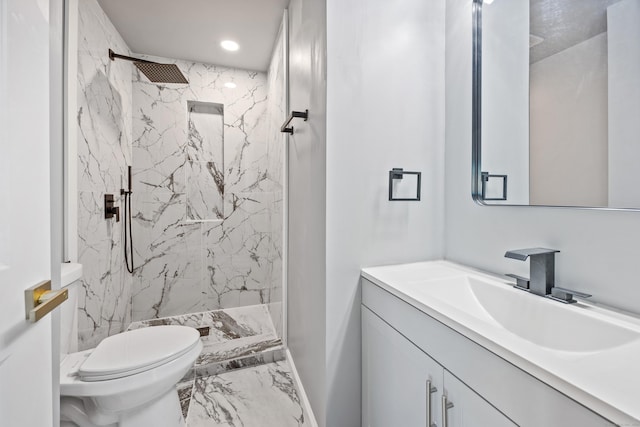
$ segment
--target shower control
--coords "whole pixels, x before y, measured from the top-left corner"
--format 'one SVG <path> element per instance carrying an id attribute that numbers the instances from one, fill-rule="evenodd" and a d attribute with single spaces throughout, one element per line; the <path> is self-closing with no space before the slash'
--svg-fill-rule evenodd
<path id="1" fill-rule="evenodd" d="M 115 216 L 116 222 L 120 222 L 120 208 L 114 205 L 114 194 L 104 194 L 105 219 L 109 219 Z"/>

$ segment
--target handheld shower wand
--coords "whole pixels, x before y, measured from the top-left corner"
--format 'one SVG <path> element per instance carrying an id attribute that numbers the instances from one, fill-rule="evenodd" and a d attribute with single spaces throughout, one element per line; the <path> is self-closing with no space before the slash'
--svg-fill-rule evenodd
<path id="1" fill-rule="evenodd" d="M 128 190 L 122 189 L 119 191 L 124 197 L 124 252 L 126 268 L 129 273 L 133 273 L 134 269 L 133 256 L 132 224 L 131 213 L 132 177 L 132 167 L 128 165 Z M 128 240 L 127 237 L 127 232 L 128 234 Z"/>

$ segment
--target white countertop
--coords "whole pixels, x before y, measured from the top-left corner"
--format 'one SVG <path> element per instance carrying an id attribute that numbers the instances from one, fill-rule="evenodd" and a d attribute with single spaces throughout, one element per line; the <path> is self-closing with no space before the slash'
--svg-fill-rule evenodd
<path id="1" fill-rule="evenodd" d="M 430 316 L 434 318 L 597 413 L 620 425 L 640 425 L 640 339 L 636 339 L 622 345 L 597 351 L 562 351 L 540 346 L 498 326 L 496 322 L 482 321 L 456 306 L 456 301 L 446 301 L 430 297 L 416 288 L 418 282 L 452 278 L 464 275 L 473 276 L 498 286 L 512 287 L 505 278 L 447 261 L 425 262 L 366 268 L 362 270 L 362 276 Z M 616 324 L 628 329 L 637 330 L 640 337 L 640 319 L 635 317 L 582 302 L 567 305 L 514 289 L 531 300 L 531 304 L 557 304 L 565 310 L 581 310 L 581 314 L 607 319 Z M 515 315 L 513 321 L 517 322 L 519 318 Z"/>

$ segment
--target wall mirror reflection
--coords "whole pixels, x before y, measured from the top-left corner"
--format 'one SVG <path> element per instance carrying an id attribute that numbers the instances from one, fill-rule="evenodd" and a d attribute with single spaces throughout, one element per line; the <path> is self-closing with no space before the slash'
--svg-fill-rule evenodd
<path id="1" fill-rule="evenodd" d="M 563 206 L 640 209 L 640 0 L 474 0 L 474 200 L 484 204 Z"/>

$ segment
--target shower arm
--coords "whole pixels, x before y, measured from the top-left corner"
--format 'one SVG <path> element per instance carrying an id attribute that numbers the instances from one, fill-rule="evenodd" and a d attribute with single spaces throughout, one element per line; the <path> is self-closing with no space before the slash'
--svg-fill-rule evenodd
<path id="1" fill-rule="evenodd" d="M 165 83 L 188 84 L 188 81 L 176 64 L 164 64 L 143 59 L 136 58 L 115 53 L 112 49 L 109 49 L 109 58 L 113 61 L 116 59 L 122 59 L 128 61 L 133 62 L 140 72 L 146 76 L 152 83 Z"/>
<path id="2" fill-rule="evenodd" d="M 142 59 L 132 57 L 115 53 L 112 49 L 109 49 L 109 58 L 113 61 L 116 59 L 121 59 L 133 62 L 147 63 L 152 64 L 159 64 L 156 62 L 150 61 Z"/>

